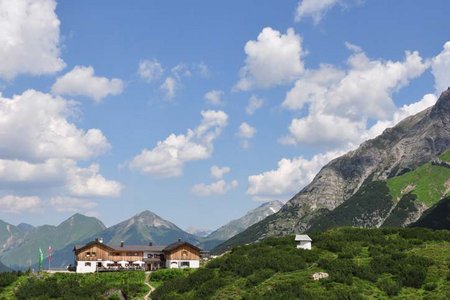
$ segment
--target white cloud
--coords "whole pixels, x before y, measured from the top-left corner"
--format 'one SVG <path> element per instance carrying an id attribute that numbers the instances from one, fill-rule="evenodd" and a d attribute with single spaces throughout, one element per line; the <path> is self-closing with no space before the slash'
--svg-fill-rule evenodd
<path id="1" fill-rule="evenodd" d="M 294 118 L 289 127 L 290 137 L 282 141 L 289 144 L 303 143 L 321 145 L 325 143 L 329 146 L 336 146 L 353 142 L 360 138 L 360 134 L 365 128 L 365 122 L 355 122 L 347 118 L 332 115 L 322 114 L 313 114 L 304 118 L 298 119 Z"/>
<path id="2" fill-rule="evenodd" d="M 58 78 L 52 87 L 52 92 L 55 94 L 73 96 L 84 96 L 92 98 L 96 102 L 101 102 L 105 97 L 122 93 L 124 85 L 122 80 L 115 78 L 111 79 L 95 76 L 93 67 L 89 66 L 75 66 L 73 70 Z"/>
<path id="3" fill-rule="evenodd" d="M 404 105 L 398 109 L 390 120 L 379 120 L 366 131 L 361 133 L 361 141 L 362 141 L 374 138 L 379 135 L 387 128 L 392 127 L 404 119 L 408 117 L 416 114 L 434 105 L 437 100 L 437 96 L 433 94 L 426 94 L 422 99 L 418 101 L 408 105 Z"/>
<path id="4" fill-rule="evenodd" d="M 222 111 L 217 111 L 210 110 L 201 112 L 202 120 L 199 126 L 192 130 L 188 129 L 186 134 L 182 134 L 178 135 L 172 134 L 163 141 L 159 141 L 153 149 L 144 149 L 139 155 L 135 156 L 129 164 L 129 167 L 134 170 L 138 170 L 144 173 L 153 174 L 162 177 L 169 177 L 178 176 L 182 174 L 183 167 L 186 162 L 206 159 L 210 157 L 213 152 L 213 142 L 221 133 L 224 127 L 226 127 L 228 118 L 227 114 Z"/>
<path id="5" fill-rule="evenodd" d="M 78 114 L 76 103 L 57 97 L 32 90 L 28 90 L 20 95 L 16 95 L 11 98 L 0 98 L 0 189 L 15 189 L 22 190 L 31 188 L 45 190 L 50 193 L 57 192 L 66 195 L 93 196 L 105 197 L 116 196 L 120 193 L 121 185 L 115 181 L 108 181 L 98 173 L 98 166 L 94 164 L 86 168 L 77 167 L 77 161 L 90 159 L 108 150 L 111 146 L 101 131 L 97 129 L 84 130 L 77 128 L 75 124 L 70 122 L 69 118 Z"/>
<path id="6" fill-rule="evenodd" d="M 223 180 L 220 180 L 213 183 L 209 184 L 207 184 L 201 183 L 193 186 L 191 190 L 195 195 L 202 197 L 208 197 L 214 195 L 221 195 L 225 194 L 229 191 L 236 188 L 238 185 L 238 181 L 234 180 L 229 183 Z"/>
<path id="7" fill-rule="evenodd" d="M 223 103 L 222 96 L 223 98 L 224 92 L 220 90 L 211 90 L 204 95 L 205 100 L 207 100 L 207 102 L 213 105 L 222 105 Z"/>
<path id="8" fill-rule="evenodd" d="M 252 95 L 249 100 L 249 102 L 246 108 L 246 113 L 249 115 L 253 115 L 256 111 L 257 110 L 263 106 L 264 101 L 256 96 L 257 95 Z"/>
<path id="9" fill-rule="evenodd" d="M 228 167 L 223 167 L 221 168 L 215 165 L 210 168 L 210 172 L 212 177 L 218 179 L 222 179 L 224 175 L 230 172 L 232 170 Z"/>
<path id="10" fill-rule="evenodd" d="M 188 77 L 192 76 L 192 73 L 187 65 L 183 63 L 180 63 L 171 69 L 171 71 L 174 75 L 176 77 L 179 79 L 182 77 Z"/>
<path id="11" fill-rule="evenodd" d="M 250 126 L 248 123 L 244 122 L 239 126 L 239 129 L 237 133 L 237 136 L 241 138 L 241 147 L 245 149 L 249 148 L 250 146 L 250 139 L 253 138 L 257 131 L 254 127 Z"/>
<path id="12" fill-rule="evenodd" d="M 316 155 L 309 160 L 299 157 L 291 159 L 293 160 L 284 158 L 279 161 L 276 169 L 264 172 L 257 175 L 248 176 L 248 185 L 247 194 L 251 196 L 253 199 L 262 201 L 275 200 L 287 200 L 309 183 L 321 168 L 332 159 L 345 153 L 341 151 L 336 151 Z"/>
<path id="13" fill-rule="evenodd" d="M 287 94 L 282 106 L 288 109 L 295 110 L 301 109 L 308 105 L 308 115 L 301 118 L 294 118 L 289 128 L 290 136 L 283 138 L 282 142 L 295 144 L 300 143 L 313 144 L 325 146 L 343 146 L 351 144 L 355 145 L 361 143 L 370 119 L 385 121 L 391 121 L 398 110 L 392 99 L 392 94 L 408 84 L 413 79 L 421 75 L 428 67 L 428 63 L 424 62 L 417 52 L 406 52 L 404 61 L 394 61 L 370 60 L 356 45 L 346 44 L 354 52 L 348 60 L 348 70 L 341 70 L 329 65 L 322 65 L 316 70 L 309 70 L 298 80 L 293 88 Z"/>
<path id="14" fill-rule="evenodd" d="M 121 191 L 123 187 L 121 184 L 115 181 L 111 181 L 104 178 L 99 172 L 99 167 L 97 164 L 93 164 L 86 168 L 74 168 L 70 174 L 68 185 L 69 190 L 71 195 L 82 197 L 116 197 L 120 196 Z"/>
<path id="15" fill-rule="evenodd" d="M 98 165 L 93 164 L 85 168 L 78 167 L 74 160 L 66 159 L 49 159 L 41 163 L 33 163 L 17 160 L 8 160 L 0 159 L 0 187 L 9 188 L 15 188 L 21 190 L 28 188 L 36 188 L 44 190 L 54 189 L 55 191 L 68 195 L 87 197 L 115 197 L 119 196 L 122 189 L 122 185 L 115 181 L 107 180 L 100 174 Z"/>
<path id="16" fill-rule="evenodd" d="M 256 133 L 256 129 L 245 122 L 244 122 L 239 126 L 239 130 L 237 134 L 240 137 L 245 139 L 249 139 L 253 138 Z"/>
<path id="17" fill-rule="evenodd" d="M 245 65 L 240 72 L 240 79 L 234 88 L 236 90 L 249 90 L 255 87 L 267 88 L 272 86 L 286 84 L 291 82 L 297 78 L 304 70 L 304 65 L 301 58 L 304 54 L 302 49 L 300 36 L 296 34 L 292 28 L 288 29 L 285 35 L 269 27 L 265 27 L 258 36 L 256 41 L 248 41 L 245 46 L 245 52 L 247 56 L 245 61 Z"/>
<path id="18" fill-rule="evenodd" d="M 4 98 L 0 96 L 0 158 L 33 161 L 43 161 L 47 159 L 54 158 L 87 159 L 103 153 L 109 149 L 110 145 L 100 129 L 90 129 L 86 131 L 78 128 L 67 119 L 78 113 L 74 102 L 67 101 L 60 97 L 56 97 L 29 89 L 20 95 L 16 95 L 11 98 Z"/>
<path id="19" fill-rule="evenodd" d="M 6 213 L 28 213 L 33 212 L 37 210 L 41 207 L 41 202 L 40 198 L 35 196 L 23 197 L 11 195 L 7 195 L 0 198 L 0 211 Z"/>
<path id="20" fill-rule="evenodd" d="M 171 77 L 167 77 L 163 83 L 160 87 L 160 90 L 164 93 L 166 98 L 170 100 L 174 98 L 177 90 L 178 89 L 178 85 L 175 79 Z"/>
<path id="21" fill-rule="evenodd" d="M 210 76 L 210 72 L 209 67 L 204 63 L 202 62 L 195 65 L 195 68 L 200 75 L 207 78 L 208 77 Z"/>
<path id="22" fill-rule="evenodd" d="M 64 61 L 60 58 L 59 37 L 59 27 L 60 23 L 55 11 L 56 5 L 56 1 L 52 0 L 2 0 L 0 3 L 0 10 L 1 14 L 0 23 L 0 77 L 7 79 L 11 79 L 20 74 L 30 74 L 34 75 L 49 74 L 56 72 L 62 69 L 65 65 Z"/>
<path id="23" fill-rule="evenodd" d="M 70 197 L 52 197 L 49 202 L 52 207 L 58 212 L 73 212 L 88 211 L 93 209 L 97 207 L 99 205 L 95 202 L 83 199 Z"/>
<path id="24" fill-rule="evenodd" d="M 435 78 L 435 84 L 436 94 L 438 95 L 443 92 L 447 90 L 448 87 L 450 87 L 450 41 L 445 43 L 445 44 L 441 53 L 432 59 L 432 73 Z"/>
<path id="25" fill-rule="evenodd" d="M 315 24 L 319 23 L 328 10 L 340 2 L 339 0 L 301 0 L 298 4 L 295 16 L 296 23 L 305 17 L 312 17 Z"/>
<path id="26" fill-rule="evenodd" d="M 142 79 L 146 80 L 147 82 L 151 82 L 160 78 L 163 74 L 164 70 L 160 63 L 155 59 L 151 60 L 142 60 L 139 62 L 138 73 Z"/>

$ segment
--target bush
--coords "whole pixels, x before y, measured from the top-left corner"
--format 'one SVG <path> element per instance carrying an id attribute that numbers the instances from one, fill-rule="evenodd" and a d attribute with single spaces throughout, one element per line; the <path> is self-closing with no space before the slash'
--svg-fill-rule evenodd
<path id="1" fill-rule="evenodd" d="M 383 276 L 378 280 L 376 284 L 378 288 L 384 292 L 390 297 L 397 295 L 401 291 L 401 287 L 399 283 L 389 276 Z"/>

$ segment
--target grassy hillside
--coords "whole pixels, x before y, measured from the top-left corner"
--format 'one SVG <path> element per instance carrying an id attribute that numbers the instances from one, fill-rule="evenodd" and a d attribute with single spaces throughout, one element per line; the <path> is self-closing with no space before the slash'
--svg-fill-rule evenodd
<path id="1" fill-rule="evenodd" d="M 378 229 L 337 228 L 321 233 L 312 234 L 313 250 L 296 250 L 293 236 L 266 239 L 258 243 L 235 248 L 229 253 L 208 263 L 206 267 L 190 273 L 180 272 L 178 276 L 167 279 L 152 295 L 153 299 L 313 299 L 450 299 L 450 235 L 450 231 L 433 231 L 422 228 L 394 229 L 390 228 Z M 330 277 L 316 282 L 310 277 L 317 272 L 328 272 Z"/>
<path id="2" fill-rule="evenodd" d="M 449 194 L 450 190 L 450 168 L 442 166 L 434 165 L 431 163 L 427 163 L 414 170 L 387 180 L 387 185 L 390 191 L 391 196 L 395 202 L 399 201 L 403 195 L 410 193 L 416 196 L 416 202 L 424 204 L 428 207 L 430 207 Z M 441 154 L 439 158 L 445 162 L 450 162 L 450 149 Z"/>
<path id="3" fill-rule="evenodd" d="M 148 291 L 148 287 L 144 284 L 145 276 L 144 272 L 114 272 L 110 273 L 86 274 L 77 274 L 73 273 L 63 274 L 50 274 L 44 273 L 40 274 L 4 273 L 0 274 L 0 299 L 9 300 L 56 299 L 66 300 L 103 299 L 143 299 L 143 297 Z"/>

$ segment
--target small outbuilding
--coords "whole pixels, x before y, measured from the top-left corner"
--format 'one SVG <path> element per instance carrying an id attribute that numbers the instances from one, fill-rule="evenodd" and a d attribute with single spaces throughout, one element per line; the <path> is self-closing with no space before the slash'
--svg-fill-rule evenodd
<path id="1" fill-rule="evenodd" d="M 300 234 L 302 235 L 297 235 L 295 236 L 295 240 L 297 243 L 297 249 L 302 249 L 311 250 L 312 246 L 312 240 L 309 236 L 305 234 Z"/>

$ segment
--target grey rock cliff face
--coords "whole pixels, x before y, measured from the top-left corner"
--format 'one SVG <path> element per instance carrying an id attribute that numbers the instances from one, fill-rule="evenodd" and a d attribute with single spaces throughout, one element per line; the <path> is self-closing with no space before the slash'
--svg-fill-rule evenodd
<path id="1" fill-rule="evenodd" d="M 267 222 L 264 235 L 272 235 L 285 234 L 307 230 L 309 226 L 309 221 L 323 209 L 330 211 L 334 209 L 352 196 L 362 185 L 366 180 L 383 180 L 415 168 L 435 158 L 450 147 L 450 88 L 442 94 L 437 103 L 432 107 L 416 115 L 407 118 L 392 128 L 386 129 L 383 134 L 374 139 L 364 142 L 359 148 L 331 161 L 317 174 L 313 181 L 296 195 L 276 214 L 275 218 Z"/>

